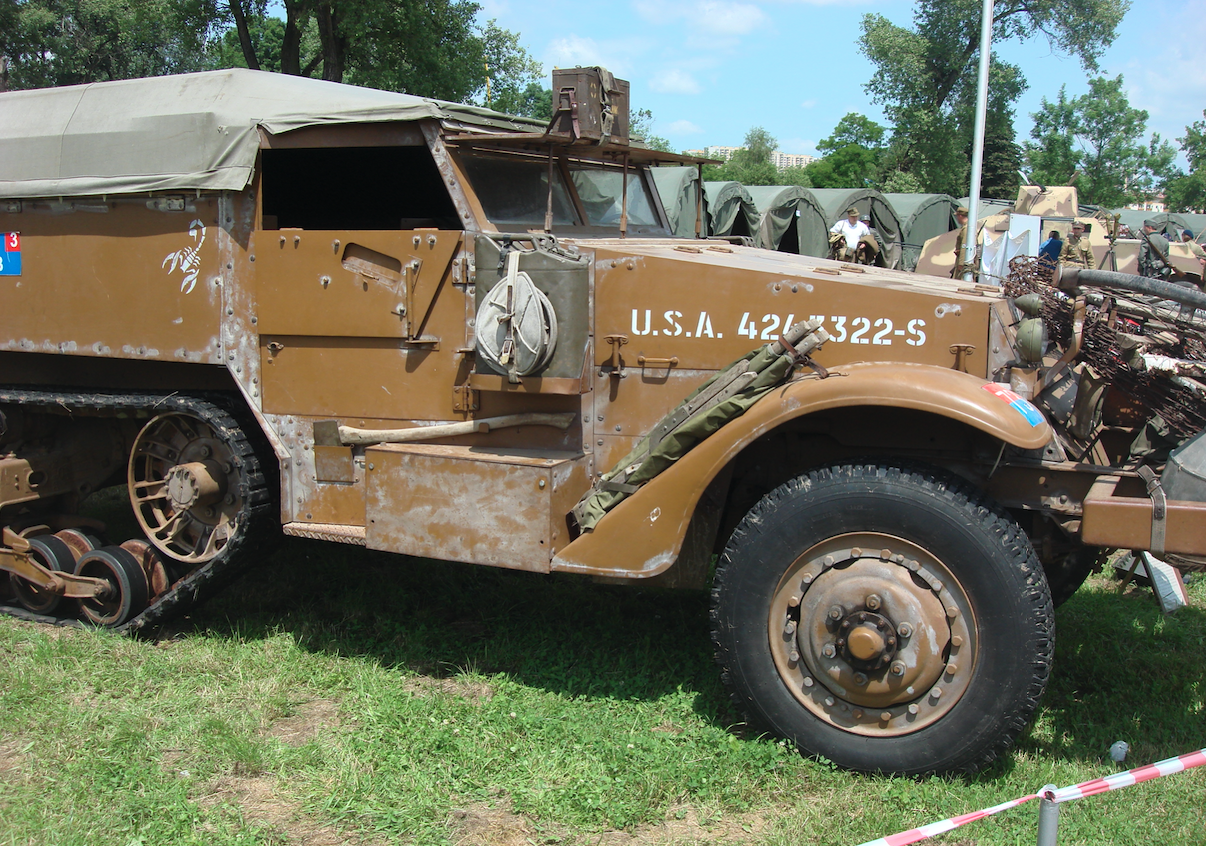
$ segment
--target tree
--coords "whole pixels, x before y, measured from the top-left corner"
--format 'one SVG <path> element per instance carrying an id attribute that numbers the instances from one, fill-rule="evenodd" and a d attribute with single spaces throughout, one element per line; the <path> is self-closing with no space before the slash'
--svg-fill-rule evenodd
<path id="1" fill-rule="evenodd" d="M 1180 148 L 1185 154 L 1190 166 L 1189 174 L 1182 174 L 1172 177 L 1166 187 L 1166 199 L 1169 209 L 1175 211 L 1206 211 L 1206 120 L 1200 120 L 1186 127 L 1185 136 L 1177 139 Z M 1206 109 L 1202 114 L 1206 119 Z"/>
<path id="2" fill-rule="evenodd" d="M 777 140 L 761 127 L 753 127 L 747 132 L 743 148 L 737 150 L 723 166 L 705 166 L 703 174 L 705 181 L 735 181 L 747 185 L 776 185 L 779 173 L 771 159 L 771 154 L 778 148 Z"/>
<path id="3" fill-rule="evenodd" d="M 968 104 L 975 104 L 975 64 L 978 59 L 981 4 L 978 0 L 918 0 L 912 30 L 895 25 L 879 14 L 864 16 L 859 48 L 876 66 L 876 74 L 865 87 L 874 102 L 881 104 L 894 126 L 892 142 L 899 169 L 915 174 L 928 190 L 962 194 L 967 185 L 962 176 L 967 166 L 966 152 L 974 129 Z M 1095 69 L 1098 57 L 1115 38 L 1117 27 L 1130 4 L 1128 0 L 998 0 L 994 7 L 993 32 L 995 42 L 1045 37 L 1056 52 L 1077 56 L 1087 69 Z M 990 109 L 1009 108 L 1027 84 L 1018 68 L 995 59 L 991 64 L 990 94 L 995 100 Z"/>
<path id="4" fill-rule="evenodd" d="M 877 180 L 886 128 L 858 113 L 848 113 L 839 122 L 830 136 L 817 142 L 817 149 L 825 155 L 820 159 L 808 165 L 805 172 L 813 187 L 824 188 L 859 188 L 869 186 Z"/>
<path id="5" fill-rule="evenodd" d="M 816 143 L 817 149 L 823 153 L 829 153 L 851 144 L 874 150 L 882 147 L 886 132 L 886 128 L 860 114 L 851 112 L 845 115 L 837 124 L 830 136 Z"/>
<path id="6" fill-rule="evenodd" d="M 211 8 L 206 3 L 181 0 L 23 0 L 15 3 L 7 0 L 0 7 L 4 26 L 0 28 L 0 49 L 4 56 L 7 75 L 6 86 L 15 89 L 44 87 L 200 70 L 210 66 L 206 45 L 212 31 L 209 24 Z"/>
<path id="7" fill-rule="evenodd" d="M 1039 111 L 1030 115 L 1034 121 L 1031 133 L 1032 142 L 1027 142 L 1024 148 L 1026 161 L 1032 181 L 1045 185 L 1068 185 L 1079 164 L 1079 156 L 1074 147 L 1074 137 L 1076 124 L 1074 103 L 1067 98 L 1065 86 L 1061 86 L 1057 100 L 1053 103 L 1042 97 Z"/>

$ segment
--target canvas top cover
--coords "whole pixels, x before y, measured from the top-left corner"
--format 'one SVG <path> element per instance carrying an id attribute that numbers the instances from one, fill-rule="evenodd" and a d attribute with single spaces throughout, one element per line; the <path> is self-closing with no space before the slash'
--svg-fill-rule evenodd
<path id="1" fill-rule="evenodd" d="M 241 190 L 249 184 L 260 144 L 260 129 L 276 134 L 317 125 L 395 121 L 437 120 L 454 129 L 490 128 L 510 132 L 542 131 L 544 123 L 507 116 L 486 109 L 307 78 L 243 69 L 228 70 L 0 93 L 0 198 L 71 197 L 186 190 Z"/>

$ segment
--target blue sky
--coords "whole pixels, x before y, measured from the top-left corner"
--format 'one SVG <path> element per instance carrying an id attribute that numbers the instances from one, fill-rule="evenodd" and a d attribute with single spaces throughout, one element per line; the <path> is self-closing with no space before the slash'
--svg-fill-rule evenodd
<path id="1" fill-rule="evenodd" d="M 761 126 L 778 139 L 783 152 L 816 154 L 815 146 L 847 112 L 859 112 L 883 124 L 883 115 L 863 91 L 874 69 L 856 48 L 862 16 L 873 11 L 904 27 L 911 24 L 914 4 L 900 0 L 692 0 L 623 0 L 606 4 L 564 0 L 481 0 L 483 16 L 520 35 L 522 45 L 547 68 L 601 64 L 631 83 L 632 108 L 650 108 L 655 118 L 654 133 L 667 138 L 675 149 L 693 149 L 708 145 L 740 145 L 749 127 Z M 1101 74 L 1112 77 L 1122 72 L 1131 106 L 1149 111 L 1148 130 L 1174 142 L 1189 123 L 1202 119 L 1206 101 L 1206 64 L 1201 57 L 1206 40 L 1206 0 L 1181 0 L 1164 3 L 1136 0 L 1101 62 Z M 995 44 L 993 50 L 1021 67 L 1030 87 L 1018 104 L 1015 122 L 1019 143 L 1027 138 L 1042 96 L 1053 99 L 1064 84 L 1070 97 L 1087 92 L 1087 77 L 1077 60 L 1054 53 L 1044 39 L 1023 44 Z"/>

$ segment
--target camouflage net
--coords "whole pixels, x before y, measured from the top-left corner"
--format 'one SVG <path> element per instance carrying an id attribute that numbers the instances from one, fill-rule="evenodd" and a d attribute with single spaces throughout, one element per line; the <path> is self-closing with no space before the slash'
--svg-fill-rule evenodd
<path id="1" fill-rule="evenodd" d="M 1145 369 L 1141 354 L 1152 353 L 1191 363 L 1198 363 L 1206 373 L 1206 321 L 1196 312 L 1154 297 L 1092 286 L 1088 290 L 1082 348 L 1077 359 L 1089 365 L 1115 389 L 1120 390 L 1164 420 L 1176 440 L 1182 440 L 1206 429 L 1206 386 L 1201 379 Z M 1051 337 L 1065 347 L 1071 342 L 1074 299 L 1051 285 L 1051 268 L 1032 257 L 1019 257 L 1010 262 L 1010 275 L 1003 287 L 1010 298 L 1036 292 L 1042 300 L 1042 316 Z"/>

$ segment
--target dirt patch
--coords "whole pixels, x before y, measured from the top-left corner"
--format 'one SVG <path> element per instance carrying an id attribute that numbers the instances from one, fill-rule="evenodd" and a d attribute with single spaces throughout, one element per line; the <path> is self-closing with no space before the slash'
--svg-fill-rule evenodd
<path id="1" fill-rule="evenodd" d="M 404 680 L 403 688 L 412 694 L 423 697 L 439 694 L 462 698 L 474 704 L 491 701 L 495 693 L 494 689 L 484 682 L 452 678 L 436 678 L 425 676 L 418 676 Z"/>
<path id="2" fill-rule="evenodd" d="M 457 846 L 527 846 L 536 841 L 536 828 L 525 817 L 515 815 L 505 803 L 497 808 L 478 804 L 452 810 L 449 821 L 452 836 L 449 840 Z"/>
<path id="3" fill-rule="evenodd" d="M 340 723 L 338 703 L 327 699 L 319 699 L 299 704 L 292 715 L 275 720 L 264 733 L 269 737 L 278 739 L 291 746 L 301 746 L 313 740 L 318 734 L 320 730 L 339 727 Z"/>
<path id="4" fill-rule="evenodd" d="M 0 779 L 8 780 L 17 776 L 25 767 L 28 762 L 28 755 L 24 750 L 27 744 L 22 738 L 16 737 L 0 741 Z"/>
<path id="5" fill-rule="evenodd" d="M 212 808 L 225 804 L 239 808 L 245 820 L 270 829 L 279 835 L 290 846 L 384 846 L 382 841 L 364 839 L 313 819 L 302 810 L 299 804 L 282 796 L 279 781 L 271 777 L 243 778 L 226 777 L 210 784 L 207 794 L 197 800 L 202 807 Z"/>
<path id="6" fill-rule="evenodd" d="M 613 830 L 586 835 L 571 834 L 559 826 L 541 826 L 512 811 L 505 800 L 494 806 L 476 804 L 454 809 L 449 819 L 450 839 L 457 846 L 529 846 L 533 843 L 548 842 L 580 843 L 592 846 L 685 846 L 689 844 L 744 844 L 764 831 L 768 821 L 778 816 L 773 811 L 729 817 L 719 820 L 707 819 L 698 809 L 688 806 L 675 806 L 669 809 L 668 818 L 660 823 L 639 826 L 633 832 Z"/>

